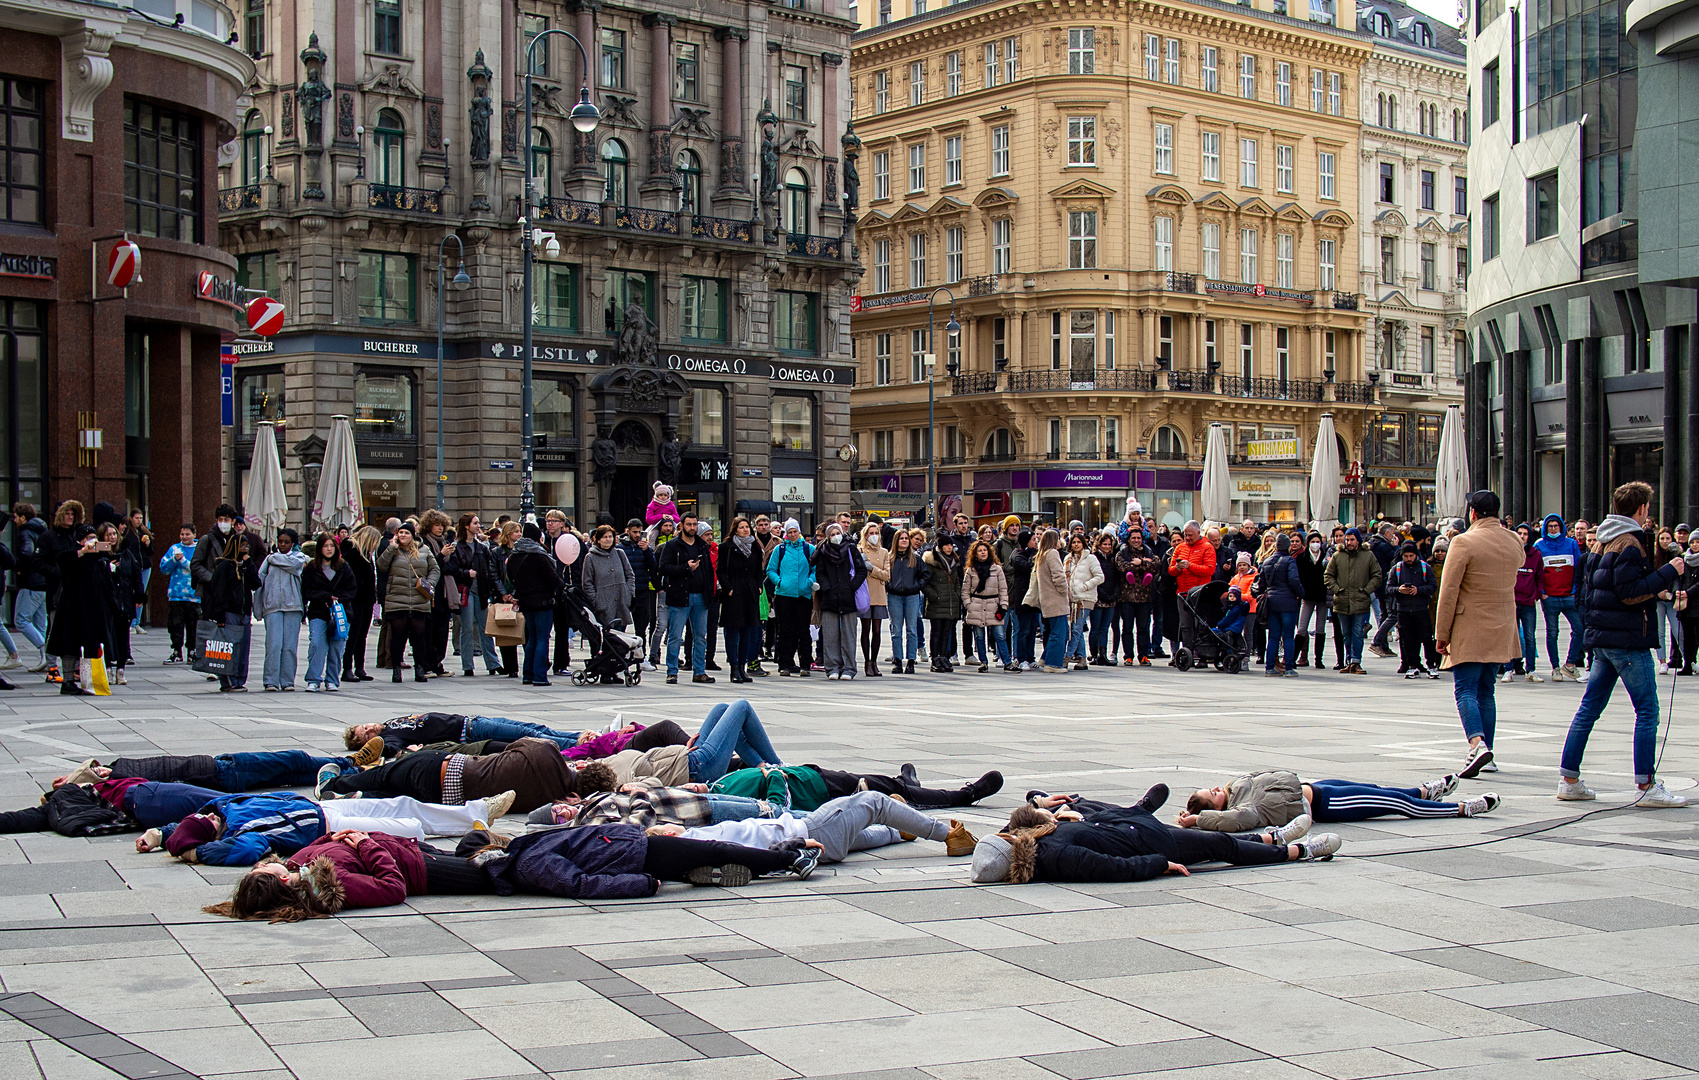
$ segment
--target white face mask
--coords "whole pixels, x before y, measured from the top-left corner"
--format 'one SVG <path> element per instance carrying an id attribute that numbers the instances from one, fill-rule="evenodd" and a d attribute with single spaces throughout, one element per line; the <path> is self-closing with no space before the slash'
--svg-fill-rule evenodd
<path id="1" fill-rule="evenodd" d="M 1310 553 L 1319 555 L 1322 551 L 1323 545 L 1320 541 L 1314 541 L 1309 544 Z"/>
<path id="2" fill-rule="evenodd" d="M 233 523 L 228 521 L 217 521 L 217 527 L 220 532 L 226 534 L 230 533 L 233 527 Z"/>
<path id="3" fill-rule="evenodd" d="M 832 542 L 835 544 L 842 544 L 844 539 L 842 533 L 837 533 L 832 536 Z"/>

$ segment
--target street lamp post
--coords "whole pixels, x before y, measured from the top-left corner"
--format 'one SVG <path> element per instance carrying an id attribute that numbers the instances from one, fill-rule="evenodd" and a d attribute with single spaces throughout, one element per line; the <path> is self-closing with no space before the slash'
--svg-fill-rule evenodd
<path id="1" fill-rule="evenodd" d="M 444 259 L 447 240 L 454 239 L 457 247 L 457 271 L 452 280 L 452 287 L 458 291 L 468 288 L 473 283 L 465 270 L 463 245 L 457 234 L 450 233 L 439 242 L 439 253 L 437 283 L 437 342 L 436 357 L 437 363 L 436 396 L 436 505 L 439 510 L 445 509 L 444 434 L 443 416 L 444 384 L 444 325 L 446 298 L 444 290 Z"/>
<path id="2" fill-rule="evenodd" d="M 535 522 L 532 327 L 534 319 L 533 276 L 533 247 L 537 239 L 533 225 L 535 206 L 533 155 L 533 51 L 538 43 L 553 35 L 566 36 L 577 47 L 581 60 L 581 81 L 579 102 L 570 110 L 569 117 L 575 130 L 584 135 L 593 131 L 599 123 L 600 111 L 590 99 L 588 54 L 579 39 L 568 31 L 554 27 L 532 37 L 525 50 L 524 115 L 525 142 L 524 173 L 524 199 L 520 218 L 523 273 L 522 289 L 525 312 L 522 333 L 522 458 L 520 516 L 522 522 Z M 551 248 L 558 250 L 556 242 L 550 237 Z"/>
<path id="3" fill-rule="evenodd" d="M 934 339 L 934 308 L 936 295 L 941 291 L 950 297 L 951 315 L 946 327 L 947 335 L 958 334 L 961 328 L 955 317 L 955 307 L 956 299 L 952 291 L 946 287 L 938 287 L 928 296 L 928 316 L 927 351 L 923 356 L 928 389 L 928 464 L 927 511 L 934 528 L 938 527 L 936 496 L 935 396 L 934 373 L 936 358 Z"/>

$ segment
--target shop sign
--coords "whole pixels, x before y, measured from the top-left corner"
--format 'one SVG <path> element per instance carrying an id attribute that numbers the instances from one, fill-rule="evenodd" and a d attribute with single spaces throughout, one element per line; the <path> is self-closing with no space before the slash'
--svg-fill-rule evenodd
<path id="1" fill-rule="evenodd" d="M 694 461 L 689 464 L 692 479 L 699 483 L 713 483 L 730 481 L 730 458 L 719 458 L 717 459 L 703 459 Z"/>
<path id="2" fill-rule="evenodd" d="M 868 312 L 884 308 L 927 302 L 932 294 L 928 289 L 898 293 L 893 293 L 874 296 L 851 296 L 850 307 L 852 313 Z"/>
<path id="3" fill-rule="evenodd" d="M 809 478 L 775 477 L 772 482 L 773 502 L 783 505 L 812 505 L 815 501 L 815 479 Z"/>
<path id="4" fill-rule="evenodd" d="M 238 309 L 242 306 L 239 302 L 240 289 L 234 278 L 222 279 L 210 271 L 203 271 L 198 274 L 196 284 L 196 296 L 201 299 L 213 301 Z"/>
<path id="5" fill-rule="evenodd" d="M 866 490 L 855 490 L 850 493 L 852 500 L 866 511 L 887 513 L 911 511 L 917 511 L 924 508 L 926 500 L 925 493 L 906 493 Z"/>
<path id="6" fill-rule="evenodd" d="M 269 354 L 276 351 L 276 344 L 272 339 L 256 341 L 234 341 L 230 346 L 233 355 L 238 358 L 248 356 Z"/>
<path id="7" fill-rule="evenodd" d="M 1276 438 L 1248 441 L 1245 445 L 1245 453 L 1248 461 L 1255 462 L 1296 461 L 1299 453 L 1297 438 Z"/>
<path id="8" fill-rule="evenodd" d="M 531 360 L 538 361 L 595 364 L 600 356 L 599 350 L 591 349 L 581 353 L 576 347 L 540 346 L 533 344 L 531 354 Z M 523 342 L 506 343 L 498 341 L 488 346 L 489 354 L 498 359 L 511 358 L 517 360 L 522 359 Z"/>
<path id="9" fill-rule="evenodd" d="M 1302 501 L 1307 495 L 1308 479 L 1304 477 L 1275 475 L 1250 475 L 1232 476 L 1235 498 L 1250 501 Z"/>
<path id="10" fill-rule="evenodd" d="M 757 467 L 754 468 L 747 467 L 740 469 L 740 476 L 745 477 L 761 477 L 765 475 L 765 469 Z"/>
<path id="11" fill-rule="evenodd" d="M 225 427 L 233 427 L 235 422 L 235 407 L 234 376 L 235 357 L 232 343 L 221 344 L 221 425 Z"/>
<path id="12" fill-rule="evenodd" d="M 1035 473 L 1033 486 L 1041 489 L 1064 488 L 1089 489 L 1125 489 L 1129 487 L 1130 471 L 1123 469 L 1037 469 Z"/>
<path id="13" fill-rule="evenodd" d="M 410 342 L 362 339 L 361 346 L 361 353 L 368 354 L 398 355 L 407 356 L 420 356 L 421 344 L 416 342 Z"/>
<path id="14" fill-rule="evenodd" d="M 1273 491 L 1273 486 L 1268 480 L 1260 480 L 1240 478 L 1235 481 L 1235 490 L 1241 494 L 1254 494 L 1271 495 Z"/>
<path id="15" fill-rule="evenodd" d="M 1382 492 L 1407 493 L 1410 489 L 1410 480 L 1400 478 L 1376 477 L 1373 481 L 1373 490 Z"/>
<path id="16" fill-rule="evenodd" d="M 515 462 L 511 460 L 493 460 L 488 463 L 491 470 L 511 470 L 515 468 Z"/>
<path id="17" fill-rule="evenodd" d="M 42 256 L 0 253 L 0 276 L 10 276 L 53 281 L 56 277 L 56 259 Z"/>

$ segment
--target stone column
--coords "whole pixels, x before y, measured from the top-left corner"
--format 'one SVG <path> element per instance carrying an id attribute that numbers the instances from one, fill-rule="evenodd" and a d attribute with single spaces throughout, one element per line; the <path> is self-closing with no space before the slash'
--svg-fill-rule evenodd
<path id="1" fill-rule="evenodd" d="M 586 51 L 588 68 L 579 67 L 579 85 L 590 87 L 594 101 L 598 43 L 596 31 L 596 14 L 601 10 L 601 0 L 578 0 L 568 8 L 575 13 L 575 33 Z M 573 140 L 572 175 L 579 178 L 594 177 L 600 173 L 596 132 L 580 133 L 573 129 L 571 135 Z M 569 63 L 577 58 L 577 49 L 567 54 Z M 584 193 L 575 189 L 573 197 L 584 198 Z"/>
<path id="2" fill-rule="evenodd" d="M 822 153 L 821 194 L 819 213 L 822 220 L 821 234 L 830 235 L 840 230 L 843 215 L 839 192 L 839 151 L 841 138 L 839 112 L 839 69 L 845 60 L 842 54 L 822 53 L 820 59 L 822 66 L 822 75 L 820 144 Z"/>
<path id="3" fill-rule="evenodd" d="M 720 128 L 721 134 L 718 190 L 714 194 L 716 213 L 728 217 L 748 218 L 753 210 L 753 201 L 747 181 L 746 160 L 744 148 L 745 74 L 743 44 L 748 38 L 748 32 L 740 28 L 722 27 L 715 31 L 715 38 L 722 43 Z"/>
<path id="4" fill-rule="evenodd" d="M 1607 466 L 1608 455 L 1605 443 L 1607 430 L 1604 388 L 1602 382 L 1601 339 L 1596 337 L 1582 338 L 1580 391 L 1582 422 L 1578 451 L 1581 459 L 1581 513 L 1590 521 L 1599 521 L 1608 510 L 1609 494 Z M 1573 441 L 1566 435 L 1566 443 Z"/>
<path id="5" fill-rule="evenodd" d="M 646 195 L 669 195 L 679 189 L 671 151 L 670 131 L 672 118 L 671 95 L 671 49 L 670 28 L 678 22 L 675 16 L 650 12 L 643 17 L 643 25 L 649 29 L 651 62 L 650 81 L 649 172 L 640 189 Z"/>
<path id="6" fill-rule="evenodd" d="M 1577 390 L 1581 385 L 1582 339 L 1564 341 L 1564 385 L 1572 390 L 1566 394 L 1564 404 L 1564 470 L 1562 510 L 1566 520 L 1573 520 L 1580 513 L 1583 466 L 1581 440 L 1583 427 L 1582 396 Z"/>
<path id="7" fill-rule="evenodd" d="M 1138 353 L 1128 357 L 1134 366 L 1149 361 L 1154 362 L 1157 354 L 1156 341 L 1156 309 L 1142 308 L 1139 311 L 1139 332 Z"/>

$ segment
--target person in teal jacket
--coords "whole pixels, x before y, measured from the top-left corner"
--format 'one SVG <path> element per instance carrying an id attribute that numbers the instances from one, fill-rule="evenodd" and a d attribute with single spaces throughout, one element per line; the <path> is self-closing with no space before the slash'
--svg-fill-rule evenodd
<path id="1" fill-rule="evenodd" d="M 190 570 L 196 544 L 196 530 L 191 522 L 180 525 L 179 542 L 169 548 L 159 562 L 159 571 L 168 576 L 168 625 L 171 641 L 171 656 L 164 662 L 169 665 L 184 662 L 185 640 L 189 648 L 193 648 L 195 627 L 199 619 L 199 597 Z"/>
<path id="2" fill-rule="evenodd" d="M 768 555 L 766 577 L 774 586 L 773 605 L 779 625 L 776 656 L 781 676 L 809 676 L 811 664 L 811 645 L 809 631 L 813 611 L 814 573 L 812 561 L 813 547 L 803 540 L 798 522 L 793 518 L 785 522 L 784 541 Z"/>

